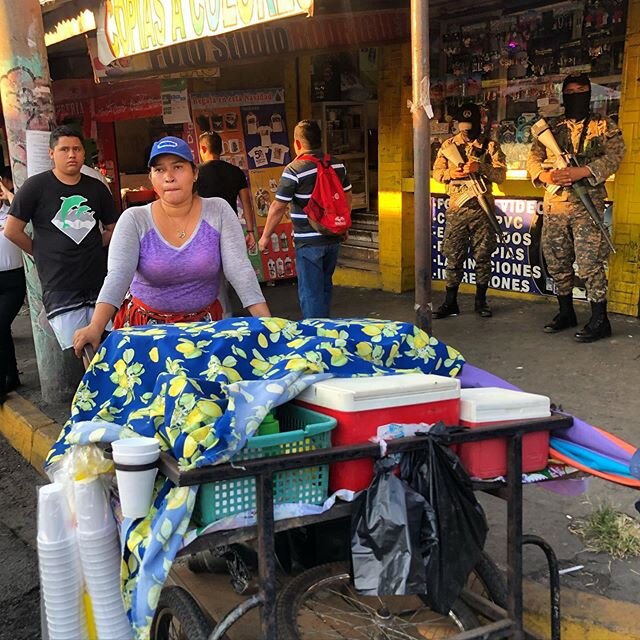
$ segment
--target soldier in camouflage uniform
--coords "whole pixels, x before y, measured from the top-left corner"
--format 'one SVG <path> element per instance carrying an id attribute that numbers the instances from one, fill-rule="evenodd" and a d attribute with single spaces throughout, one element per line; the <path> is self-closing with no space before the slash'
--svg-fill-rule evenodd
<path id="1" fill-rule="evenodd" d="M 591 85 L 588 77 L 582 74 L 568 76 L 563 84 L 564 117 L 549 125 L 561 149 L 575 153 L 580 166 L 554 170 L 555 157 L 538 141 L 533 142 L 526 166 L 535 186 L 546 188 L 544 199 L 544 220 L 542 236 L 542 247 L 548 270 L 556 286 L 560 312 L 543 328 L 546 333 L 555 333 L 577 325 L 572 296 L 574 274 L 573 263 L 577 262 L 579 274 L 585 283 L 592 312 L 591 318 L 582 330 L 574 334 L 578 342 L 592 342 L 611 335 L 611 327 L 607 315 L 607 283 L 605 269 L 609 249 L 605 239 L 572 189 L 572 183 L 584 179 L 589 186 L 588 191 L 598 211 L 604 214 L 606 194 L 605 180 L 617 171 L 625 150 L 621 131 L 611 119 L 590 112 Z"/>
<path id="2" fill-rule="evenodd" d="M 476 263 L 475 269 L 476 283 L 475 311 L 482 317 L 491 317 L 492 312 L 487 303 L 486 295 L 491 275 L 491 256 L 497 245 L 496 235 L 477 199 L 470 191 L 470 174 L 484 178 L 487 188 L 485 196 L 490 207 L 495 207 L 491 192 L 492 183 L 502 183 L 506 177 L 506 166 L 505 157 L 498 143 L 494 141 L 481 139 L 481 115 L 478 105 L 470 103 L 461 106 L 458 118 L 460 132 L 443 143 L 434 162 L 433 173 L 434 179 L 446 185 L 446 191 L 450 198 L 446 214 L 446 224 L 442 249 L 446 260 L 446 297 L 444 302 L 433 314 L 436 319 L 458 315 L 457 292 L 463 276 L 463 266 L 471 246 Z M 462 167 L 455 166 L 446 156 L 447 150 L 451 145 L 455 145 L 466 164 Z"/>

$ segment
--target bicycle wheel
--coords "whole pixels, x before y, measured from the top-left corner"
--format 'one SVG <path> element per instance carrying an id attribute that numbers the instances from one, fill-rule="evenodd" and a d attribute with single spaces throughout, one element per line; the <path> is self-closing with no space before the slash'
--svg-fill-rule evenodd
<path id="1" fill-rule="evenodd" d="M 280 640 L 323 640 L 333 639 L 364 640 L 381 639 L 388 640 L 439 640 L 479 626 L 478 619 L 465 603 L 457 600 L 448 616 L 433 612 L 421 596 L 367 597 L 358 595 L 352 583 L 347 563 L 331 563 L 305 571 L 287 584 L 278 601 L 277 611 Z"/>
<path id="2" fill-rule="evenodd" d="M 162 590 L 157 609 L 151 627 L 151 640 L 207 640 L 212 630 L 212 626 L 200 607 L 190 594 L 181 587 L 169 586 Z"/>
<path id="3" fill-rule="evenodd" d="M 507 604 L 508 593 L 507 584 L 504 576 L 490 556 L 483 551 L 477 563 L 469 577 L 466 584 L 466 588 L 491 601 L 503 608 L 506 608 Z"/>

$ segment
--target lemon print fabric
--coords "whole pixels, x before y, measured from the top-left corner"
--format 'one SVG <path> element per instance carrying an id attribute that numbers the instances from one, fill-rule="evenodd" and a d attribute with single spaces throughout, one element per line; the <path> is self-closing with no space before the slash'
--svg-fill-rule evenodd
<path id="1" fill-rule="evenodd" d="M 71 446 L 110 441 L 123 437 L 138 435 L 158 438 L 162 450 L 175 457 L 182 470 L 228 461 L 245 445 L 270 410 L 294 398 L 308 385 L 322 378 L 382 375 L 403 372 L 423 372 L 456 377 L 465 362 L 461 354 L 408 323 L 374 320 L 308 320 L 295 322 L 280 318 L 232 318 L 215 322 L 126 328 L 112 333 L 102 345 L 85 374 L 72 403 L 71 416 L 49 454 L 46 465 L 57 464 Z M 145 519 L 123 522 L 122 588 L 126 607 L 138 639 L 146 639 L 162 585 L 187 532 L 198 487 L 178 488 L 158 475 L 152 509 Z"/>

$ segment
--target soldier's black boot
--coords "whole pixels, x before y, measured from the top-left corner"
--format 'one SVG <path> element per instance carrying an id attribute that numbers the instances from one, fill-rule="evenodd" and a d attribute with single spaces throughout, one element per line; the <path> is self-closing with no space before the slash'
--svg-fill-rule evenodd
<path id="1" fill-rule="evenodd" d="M 592 315 L 589 321 L 582 330 L 575 333 L 575 340 L 582 343 L 589 343 L 612 336 L 611 326 L 607 316 L 607 301 L 602 302 L 591 302 Z"/>
<path id="2" fill-rule="evenodd" d="M 476 313 L 485 318 L 492 317 L 492 311 L 487 302 L 486 297 L 488 286 L 488 284 L 484 284 L 482 285 L 478 284 L 476 288 L 475 303 L 474 308 Z"/>
<path id="3" fill-rule="evenodd" d="M 458 286 L 446 287 L 446 295 L 444 303 L 439 308 L 433 312 L 433 319 L 439 319 L 452 316 L 457 316 L 459 313 L 459 308 L 457 302 Z"/>
<path id="4" fill-rule="evenodd" d="M 553 320 L 544 326 L 544 332 L 549 333 L 554 333 L 577 326 L 577 319 L 573 305 L 573 301 L 572 294 L 557 296 L 559 304 L 559 312 L 553 319 Z"/>

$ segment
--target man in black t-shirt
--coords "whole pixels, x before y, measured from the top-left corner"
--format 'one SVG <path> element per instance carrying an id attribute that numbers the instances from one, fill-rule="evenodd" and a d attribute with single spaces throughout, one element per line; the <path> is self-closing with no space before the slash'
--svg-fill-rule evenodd
<path id="1" fill-rule="evenodd" d="M 60 126 L 51 133 L 49 154 L 53 162 L 54 169 L 29 177 L 15 195 L 7 219 L 4 235 L 26 253 L 33 255 L 43 291 L 43 305 L 48 319 L 62 348 L 66 349 L 72 346 L 71 339 L 75 330 L 88 324 L 106 273 L 106 262 L 103 247 L 108 244 L 117 219 L 117 211 L 110 190 L 99 181 L 80 173 L 85 157 L 82 135 L 70 126 Z M 29 221 L 33 227 L 33 240 L 24 230 Z"/>
<path id="2" fill-rule="evenodd" d="M 259 250 L 266 250 L 271 236 L 287 210 L 287 205 L 291 206 L 291 217 L 294 229 L 294 238 L 299 301 L 304 318 L 329 318 L 333 284 L 332 279 L 337 262 L 341 238 L 324 235 L 312 228 L 304 209 L 307 205 L 315 187 L 317 175 L 317 166 L 313 161 L 299 158 L 304 155 L 313 155 L 320 159 L 325 158 L 321 146 L 321 131 L 316 121 L 302 119 L 294 129 L 294 146 L 297 157 L 284 169 L 274 200 L 270 206 L 265 227 L 259 242 Z M 345 165 L 340 161 L 332 157 L 331 165 L 340 180 L 349 208 L 352 203 L 351 185 Z"/>
<path id="3" fill-rule="evenodd" d="M 223 142 L 220 136 L 214 132 L 205 132 L 199 136 L 200 153 L 203 163 L 199 168 L 196 186 L 198 194 L 202 197 L 220 197 L 227 201 L 237 214 L 237 201 L 240 197 L 247 231 L 246 243 L 248 250 L 252 250 L 256 247 L 255 229 L 255 218 L 251 196 L 246 177 L 244 173 L 240 168 L 220 159 L 223 147 Z"/>

